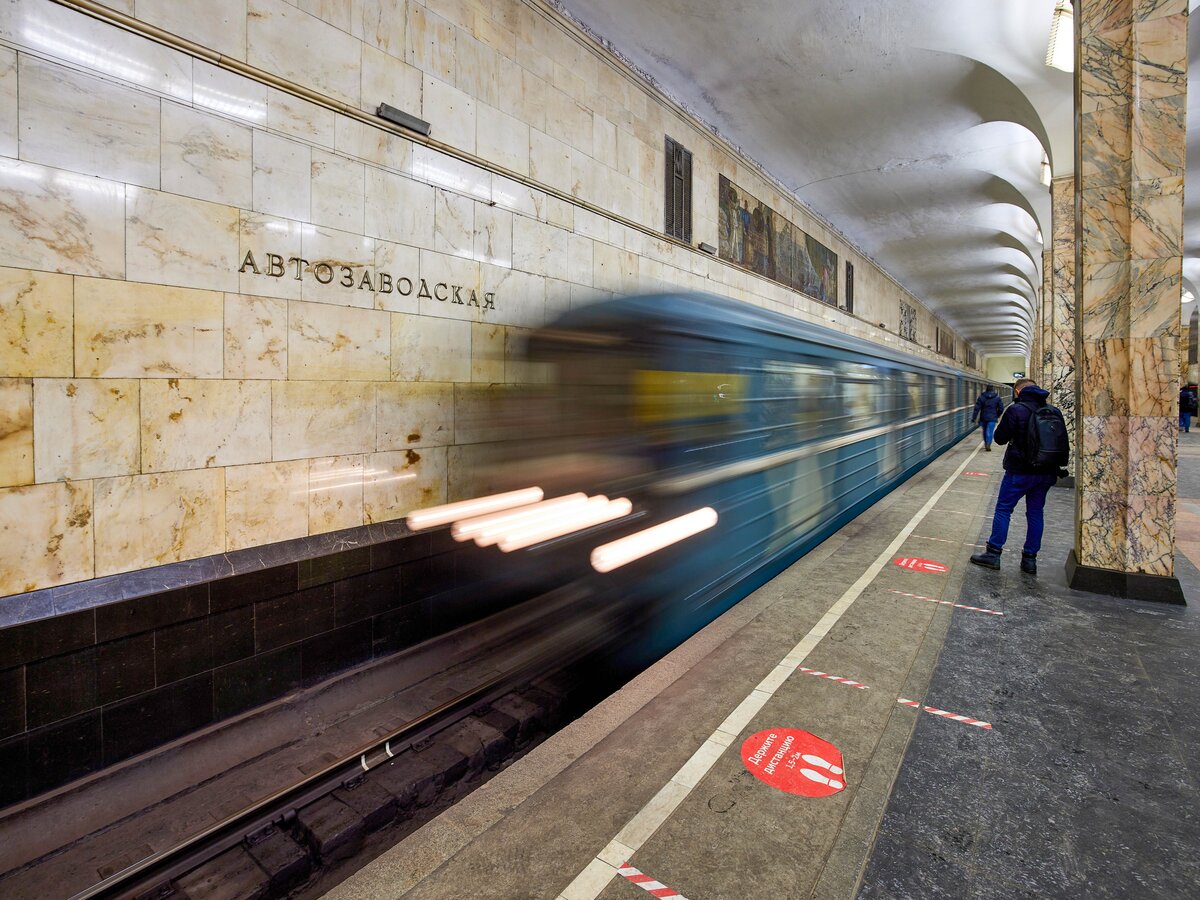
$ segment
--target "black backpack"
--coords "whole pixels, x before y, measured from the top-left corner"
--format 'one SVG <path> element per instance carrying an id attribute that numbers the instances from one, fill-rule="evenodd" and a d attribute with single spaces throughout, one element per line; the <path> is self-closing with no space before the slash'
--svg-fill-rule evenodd
<path id="1" fill-rule="evenodd" d="M 1022 403 L 1030 412 L 1026 428 L 1024 455 L 1028 464 L 1034 468 L 1050 470 L 1065 466 L 1069 460 L 1070 444 L 1063 415 L 1057 407 L 1048 404 L 1040 407 Z"/>

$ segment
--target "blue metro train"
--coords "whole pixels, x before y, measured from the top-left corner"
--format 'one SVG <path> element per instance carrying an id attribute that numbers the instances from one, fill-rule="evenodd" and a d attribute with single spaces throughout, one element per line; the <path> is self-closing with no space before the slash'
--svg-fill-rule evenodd
<path id="1" fill-rule="evenodd" d="M 789 317 L 715 296 L 679 293 L 620 298 L 574 310 L 531 336 L 527 356 L 549 370 L 546 389 L 513 395 L 495 415 L 521 438 L 494 445 L 495 474 L 484 481 L 492 488 L 509 489 L 537 484 L 549 498 L 575 491 L 630 499 L 630 513 L 537 543 L 507 557 L 478 566 L 491 577 L 526 583 L 587 585 L 590 594 L 636 613 L 647 649 L 659 654 L 783 569 L 968 433 L 973 403 L 983 385 L 975 376 Z M 704 507 L 717 512 L 715 526 L 612 571 L 600 573 L 587 563 L 594 548 Z"/>

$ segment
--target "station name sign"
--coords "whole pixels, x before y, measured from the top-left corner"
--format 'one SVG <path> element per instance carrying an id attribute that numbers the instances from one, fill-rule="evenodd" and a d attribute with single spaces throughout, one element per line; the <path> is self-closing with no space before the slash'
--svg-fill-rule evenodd
<path id="1" fill-rule="evenodd" d="M 394 293 L 405 297 L 414 295 L 418 298 L 495 310 L 495 292 L 480 292 L 475 289 L 445 281 L 431 282 L 427 279 L 381 271 L 372 272 L 368 267 L 353 267 L 331 260 L 310 261 L 299 257 L 284 257 L 280 254 L 268 253 L 255 257 L 253 251 L 247 251 L 238 270 L 239 274 L 250 274 L 271 278 L 290 277 L 298 282 L 310 277 L 323 285 L 335 284 L 347 290 L 361 290 L 382 294 Z"/>

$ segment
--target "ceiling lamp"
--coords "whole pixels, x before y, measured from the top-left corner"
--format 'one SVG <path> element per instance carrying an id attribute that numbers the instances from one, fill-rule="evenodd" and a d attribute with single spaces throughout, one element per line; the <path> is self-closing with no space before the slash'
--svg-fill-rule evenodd
<path id="1" fill-rule="evenodd" d="M 1058 0 L 1053 15 L 1049 38 L 1049 42 L 1045 61 L 1046 65 L 1066 72 L 1072 72 L 1074 68 L 1074 38 L 1073 15 L 1069 0 Z"/>

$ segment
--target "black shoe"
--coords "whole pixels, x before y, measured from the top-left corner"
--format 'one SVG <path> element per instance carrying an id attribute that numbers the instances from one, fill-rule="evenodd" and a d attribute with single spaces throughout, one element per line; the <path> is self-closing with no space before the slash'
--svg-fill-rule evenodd
<path id="1" fill-rule="evenodd" d="M 991 444 L 989 443 L 990 444 L 985 444 L 984 449 L 987 452 L 991 452 Z"/>
<path id="2" fill-rule="evenodd" d="M 969 558 L 971 563 L 995 570 L 999 570 L 1001 567 L 1000 563 L 1002 550 L 994 548 L 989 544 L 983 553 L 973 555 Z"/>
<path id="3" fill-rule="evenodd" d="M 1036 554 L 1023 552 L 1020 564 L 1020 569 L 1024 574 L 1037 575 Z"/>

